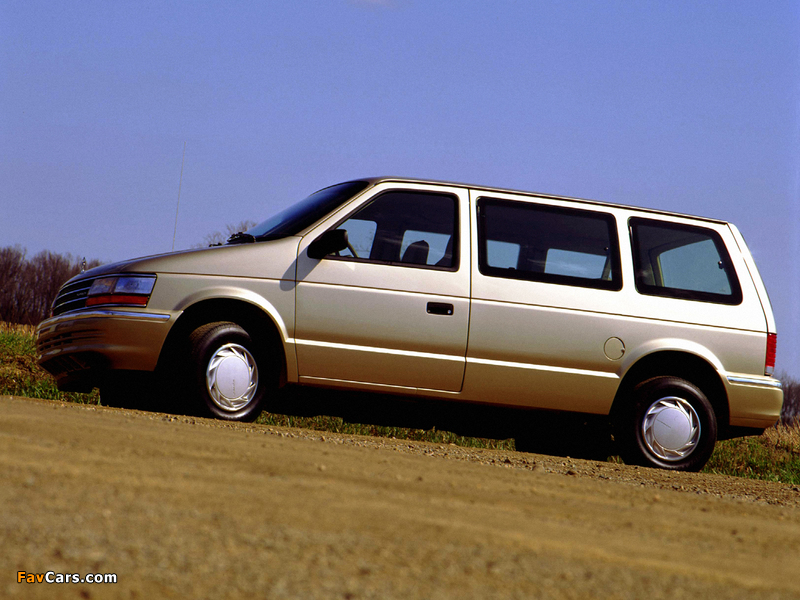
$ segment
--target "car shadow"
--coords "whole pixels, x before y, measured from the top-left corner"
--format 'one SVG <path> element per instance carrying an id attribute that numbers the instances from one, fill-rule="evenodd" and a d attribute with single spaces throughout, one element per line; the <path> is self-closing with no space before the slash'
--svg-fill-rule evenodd
<path id="1" fill-rule="evenodd" d="M 344 391 L 291 385 L 283 388 L 282 393 L 267 404 L 266 411 L 278 415 L 311 418 L 322 416 L 341 418 L 345 423 L 429 431 L 433 430 L 450 432 L 458 436 L 500 440 L 515 439 L 517 450 L 553 455 L 602 460 L 613 454 L 611 431 L 606 418 L 601 416 L 550 412 L 492 405 L 469 404 L 359 391 Z"/>

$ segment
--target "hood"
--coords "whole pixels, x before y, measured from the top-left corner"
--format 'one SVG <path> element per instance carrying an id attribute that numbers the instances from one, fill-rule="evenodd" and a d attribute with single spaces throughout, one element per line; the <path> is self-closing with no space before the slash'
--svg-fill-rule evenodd
<path id="1" fill-rule="evenodd" d="M 182 251 L 149 256 L 104 265 L 88 270 L 72 279 L 76 280 L 120 273 L 162 273 L 283 279 L 293 279 L 298 245 L 301 237 L 291 236 L 275 240 Z"/>

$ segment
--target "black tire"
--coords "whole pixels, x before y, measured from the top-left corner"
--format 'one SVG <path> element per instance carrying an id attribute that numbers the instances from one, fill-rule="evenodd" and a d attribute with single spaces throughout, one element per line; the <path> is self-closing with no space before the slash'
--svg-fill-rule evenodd
<path id="1" fill-rule="evenodd" d="M 695 472 L 701 470 L 713 452 L 717 437 L 717 422 L 713 408 L 701 389 L 685 379 L 668 375 L 647 380 L 637 385 L 633 390 L 630 403 L 616 421 L 615 437 L 619 443 L 620 453 L 625 463 L 670 470 Z"/>
<path id="2" fill-rule="evenodd" d="M 267 348 L 255 342 L 244 328 L 232 322 L 218 322 L 205 325 L 195 330 L 189 338 L 190 348 L 188 371 L 188 386 L 192 397 L 201 414 L 224 420 L 249 422 L 255 420 L 262 411 L 266 396 L 277 387 L 276 369 Z"/>

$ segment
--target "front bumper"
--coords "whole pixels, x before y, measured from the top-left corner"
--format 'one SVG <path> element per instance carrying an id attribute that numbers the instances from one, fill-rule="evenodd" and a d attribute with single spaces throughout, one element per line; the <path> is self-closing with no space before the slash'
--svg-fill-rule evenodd
<path id="1" fill-rule="evenodd" d="M 154 371 L 165 339 L 177 315 L 129 309 L 90 309 L 65 314 L 45 320 L 37 327 L 36 338 L 39 364 L 56 378 L 59 389 L 66 391 L 88 391 L 99 385 L 106 373 L 113 370 Z"/>

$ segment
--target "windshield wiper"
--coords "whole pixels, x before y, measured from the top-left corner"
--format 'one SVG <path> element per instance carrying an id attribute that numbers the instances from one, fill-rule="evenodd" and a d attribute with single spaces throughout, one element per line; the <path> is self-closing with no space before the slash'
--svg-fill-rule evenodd
<path id="1" fill-rule="evenodd" d="M 227 245 L 228 244 L 255 243 L 256 239 L 253 235 L 243 232 L 237 232 L 230 236 L 227 241 Z"/>

